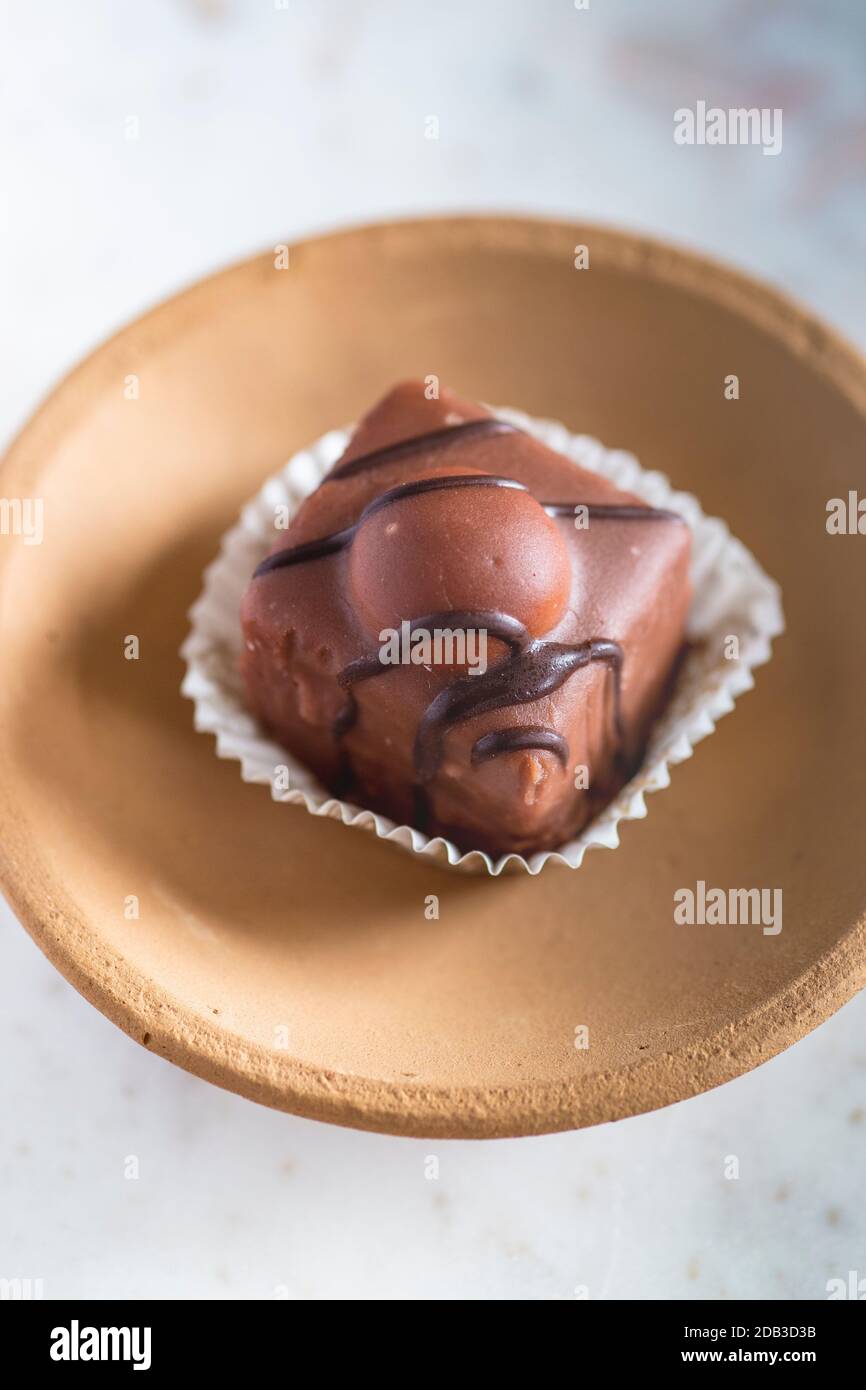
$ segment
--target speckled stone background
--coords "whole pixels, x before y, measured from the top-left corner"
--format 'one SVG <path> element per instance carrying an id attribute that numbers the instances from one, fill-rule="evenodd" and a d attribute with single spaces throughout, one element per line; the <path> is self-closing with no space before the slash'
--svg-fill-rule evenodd
<path id="1" fill-rule="evenodd" d="M 594 1 L 582 12 L 568 0 L 341 3 L 337 0 L 123 4 L 8 1 L 0 19 L 0 116 L 7 218 L 0 231 L 0 298 L 8 331 L 0 337 L 0 439 L 5 443 L 57 376 L 113 329 L 174 289 L 248 251 L 336 225 L 426 210 L 529 210 L 622 223 L 712 252 L 791 290 L 863 346 L 866 342 L 866 118 L 863 114 L 866 11 L 858 0 Z M 828 1278 L 866 1275 L 866 1229 L 860 1180 L 866 1144 L 866 1001 L 858 998 L 814 1034 L 753 1074 L 667 1111 L 572 1135 L 485 1143 L 398 1140 L 297 1121 L 217 1091 L 144 1052 L 83 1002 L 53 971 L 5 908 L 0 916 L 0 1277 L 42 1279 L 45 1296 L 375 1298 L 825 1297 Z M 679 148 L 672 141 L 672 111 L 704 99 L 709 105 L 782 107 L 783 153 L 770 159 L 753 148 Z M 423 138 L 429 115 L 439 118 L 439 140 Z M 729 1155 L 739 1158 L 739 1179 L 724 1176 Z M 124 1176 L 131 1155 L 141 1166 L 137 1181 Z"/>

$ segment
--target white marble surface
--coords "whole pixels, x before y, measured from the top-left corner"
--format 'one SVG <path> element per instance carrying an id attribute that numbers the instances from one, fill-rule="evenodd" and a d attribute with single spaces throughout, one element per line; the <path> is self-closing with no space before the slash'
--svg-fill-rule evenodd
<path id="1" fill-rule="evenodd" d="M 337 0 L 137 2 L 7 0 L 0 15 L 0 120 L 5 211 L 0 211 L 0 439 L 6 441 L 55 379 L 109 331 L 177 287 L 242 254 L 309 231 L 386 215 L 436 209 L 527 209 L 600 218 L 668 235 L 726 257 L 795 291 L 861 344 L 866 342 L 866 122 L 862 113 L 866 12 L 859 0 L 658 0 L 593 0 L 583 13 L 569 0 L 384 0 L 377 4 Z M 866 1227 L 860 1182 L 866 1137 L 866 999 L 861 998 L 783 1056 L 727 1087 L 666 1111 L 579 1134 L 494 1143 L 433 1143 L 355 1134 L 270 1113 L 189 1077 L 135 1046 L 91 1009 L 53 972 L 6 909 L 0 911 L 0 1277 L 41 1278 L 47 1295 L 351 1298 L 573 1298 L 582 1285 L 592 1297 L 824 1297 L 827 1278 L 866 1273 Z M 753 149 L 677 149 L 671 138 L 673 110 L 704 97 L 710 104 L 782 106 L 785 146 L 776 160 Z M 423 139 L 426 116 L 439 117 L 440 140 Z M 139 1156 L 140 1179 L 124 1179 L 125 1156 Z M 725 1180 L 724 1159 L 739 1156 L 740 1180 Z M 425 1179 L 425 1158 L 439 1157 L 439 1180 Z M 126 139 L 128 117 L 140 120 L 140 138 Z"/>

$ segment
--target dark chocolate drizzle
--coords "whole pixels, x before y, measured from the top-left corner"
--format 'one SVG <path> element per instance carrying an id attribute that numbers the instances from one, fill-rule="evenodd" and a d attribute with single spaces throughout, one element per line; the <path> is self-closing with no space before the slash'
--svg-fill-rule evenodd
<path id="1" fill-rule="evenodd" d="M 387 463 L 395 462 L 419 452 L 438 451 L 464 439 L 487 435 L 523 432 L 506 421 L 488 417 L 484 417 L 409 438 L 374 450 L 334 467 L 324 479 L 323 483 L 347 478 Z"/>
<path id="2" fill-rule="evenodd" d="M 369 503 L 352 526 L 318 539 L 271 554 L 260 563 L 254 572 L 253 579 L 279 568 L 325 557 L 347 548 L 364 521 L 383 508 L 405 499 L 425 493 L 464 487 L 493 486 L 528 492 L 527 487 L 519 481 L 502 476 L 481 474 L 468 475 L 447 475 L 410 481 L 387 490 Z M 601 505 L 576 502 L 544 502 L 539 504 L 552 517 L 573 516 L 578 507 L 585 508 L 589 519 L 630 521 L 655 520 L 683 522 L 683 518 L 676 512 L 644 506 L 607 504 Z"/>
<path id="3" fill-rule="evenodd" d="M 445 620 L 456 630 L 482 630 L 510 647 L 508 658 L 480 674 L 461 677 L 438 693 L 422 716 L 415 740 L 414 759 L 419 784 L 431 780 L 440 765 L 444 735 L 450 727 L 476 716 L 516 704 L 535 702 L 559 688 L 575 672 L 595 660 L 608 664 L 612 676 L 614 734 L 620 750 L 624 740 L 620 694 L 623 653 L 618 643 L 607 639 L 595 639 L 572 645 L 530 638 L 525 626 L 509 614 L 484 610 L 448 610 L 411 621 L 410 630 L 438 628 Z M 358 710 L 353 688 L 356 683 L 385 673 L 391 667 L 380 662 L 377 652 L 354 660 L 337 675 L 338 682 L 347 690 L 348 701 L 335 722 L 334 735 L 341 738 L 356 722 Z M 568 746 L 555 731 L 549 730 L 559 757 Z M 495 752 L 514 751 L 518 744 L 509 749 L 503 744 Z"/>
<path id="4" fill-rule="evenodd" d="M 487 670 L 483 676 L 463 676 L 441 691 L 428 706 L 419 724 L 414 749 L 414 761 L 419 780 L 424 784 L 434 776 L 441 760 L 444 735 L 450 727 L 473 717 L 517 704 L 532 703 L 554 692 L 577 670 L 596 660 L 607 663 L 612 673 L 614 697 L 614 729 L 618 747 L 622 747 L 623 731 L 620 704 L 620 677 L 623 655 L 620 645 L 607 639 L 595 639 L 577 644 L 562 644 L 539 639 L 529 640 L 528 636 L 522 645 L 504 662 Z"/>
<path id="5" fill-rule="evenodd" d="M 341 551 L 349 545 L 358 527 L 354 525 L 343 530 L 315 540 L 271 554 L 258 565 L 253 575 L 254 579 L 276 569 L 321 558 Z"/>
<path id="6" fill-rule="evenodd" d="M 523 703 L 532 703 L 557 690 L 576 671 L 595 661 L 607 663 L 612 675 L 614 732 L 618 750 L 623 749 L 624 733 L 621 710 L 621 674 L 623 654 L 620 644 L 608 639 L 594 639 L 573 645 L 529 639 L 524 626 L 507 614 L 453 612 L 446 615 L 454 629 L 481 628 L 485 619 L 487 633 L 509 643 L 512 649 L 507 659 L 479 676 L 469 675 L 457 679 L 434 698 L 420 720 L 414 747 L 414 761 L 419 783 L 429 782 L 440 766 L 444 736 L 452 726 L 485 713 Z M 493 748 L 494 735 L 484 736 L 472 749 L 473 764 L 499 753 L 525 747 L 547 747 L 567 766 L 568 744 L 555 730 L 502 730 L 502 738 Z M 354 726 L 359 711 L 352 686 L 392 669 L 374 653 L 354 661 L 339 673 L 337 680 L 347 690 L 348 702 L 335 721 L 334 732 L 338 739 Z M 516 737 L 531 731 L 535 736 L 532 742 L 518 742 Z M 417 620 L 413 627 L 427 626 L 431 619 Z M 522 637 L 515 643 L 513 634 L 521 628 Z M 479 745 L 486 745 L 485 751 L 476 758 Z M 543 733 L 546 741 L 539 742 L 538 733 Z"/>
<path id="7" fill-rule="evenodd" d="M 552 517 L 574 516 L 578 508 L 585 510 L 589 519 L 627 521 L 642 521 L 646 520 L 683 522 L 684 518 L 678 513 L 669 510 L 640 505 L 626 504 L 589 504 L 577 502 L 542 502 L 540 504 L 545 512 Z"/>
<path id="8" fill-rule="evenodd" d="M 471 751 L 471 763 L 475 765 L 493 758 L 504 752 L 538 749 L 555 753 L 564 768 L 568 767 L 569 750 L 567 742 L 563 736 L 550 728 L 532 725 L 511 727 L 486 734 L 477 739 Z"/>
<path id="9" fill-rule="evenodd" d="M 388 463 L 396 462 L 417 453 L 440 450 L 462 440 L 485 435 L 526 434 L 518 426 L 494 417 L 485 417 L 414 436 L 371 451 L 332 468 L 322 483 L 345 479 Z M 572 516 L 576 507 L 585 505 L 590 519 L 638 520 L 683 520 L 679 514 L 668 510 L 641 506 L 546 502 L 539 504 L 552 516 Z"/>
<path id="10" fill-rule="evenodd" d="M 479 474 L 475 475 L 447 475 L 410 481 L 390 489 L 373 499 L 364 509 L 353 525 L 328 536 L 274 553 L 261 562 L 254 572 L 253 579 L 273 570 L 316 559 L 341 551 L 349 546 L 361 525 L 371 516 L 386 507 L 424 493 L 464 487 L 504 487 L 527 492 L 524 485 L 513 479 L 491 475 Z"/>
<path id="11" fill-rule="evenodd" d="M 436 695 L 420 720 L 415 742 L 417 817 L 426 805 L 425 785 L 435 774 L 441 761 L 444 736 L 449 728 L 470 718 L 517 704 L 532 703 L 557 690 L 576 671 L 597 660 L 610 669 L 613 695 L 613 723 L 618 758 L 623 754 L 625 735 L 621 706 L 622 647 L 611 639 L 597 638 L 572 645 L 530 638 L 525 626 L 508 613 L 452 610 L 411 620 L 410 631 L 437 628 L 445 624 L 455 630 L 482 629 L 511 648 L 505 660 L 479 674 L 460 677 Z M 347 549 L 363 522 L 383 508 L 424 493 L 462 487 L 493 486 L 528 491 L 524 484 L 506 477 L 482 474 L 458 474 L 413 480 L 384 491 L 366 506 L 354 524 L 338 532 L 270 555 L 255 569 L 254 578 L 275 570 L 335 554 Z M 333 469 L 323 482 L 343 479 L 426 450 L 440 450 L 462 438 L 523 432 L 506 422 L 488 417 L 420 435 L 367 453 Z M 567 769 L 569 752 L 566 740 L 557 731 L 539 726 L 514 726 L 481 736 L 472 747 L 471 760 L 474 766 L 502 753 L 535 747 L 553 753 Z M 550 517 L 574 517 L 577 508 L 585 509 L 589 520 L 684 522 L 679 513 L 647 506 L 549 501 L 539 504 Z M 347 701 L 332 727 L 338 741 L 357 723 L 358 707 L 353 686 L 390 670 L 377 653 L 363 655 L 338 672 L 337 680 L 347 693 Z"/>
<path id="12" fill-rule="evenodd" d="M 410 635 L 417 630 L 429 631 L 447 626 L 457 631 L 484 631 L 488 637 L 497 638 L 511 648 L 512 653 L 518 652 L 526 643 L 528 635 L 523 624 L 507 614 L 489 610 L 462 611 L 458 610 L 447 610 L 430 614 L 411 620 L 409 624 Z M 384 673 L 392 668 L 381 661 L 378 651 L 363 656 L 350 663 L 337 674 L 337 681 L 347 692 L 347 704 L 337 717 L 334 728 L 335 734 L 340 737 L 353 727 L 357 719 L 358 709 L 353 688 L 355 684 Z M 470 677 L 476 684 L 484 679 L 483 675 Z"/>

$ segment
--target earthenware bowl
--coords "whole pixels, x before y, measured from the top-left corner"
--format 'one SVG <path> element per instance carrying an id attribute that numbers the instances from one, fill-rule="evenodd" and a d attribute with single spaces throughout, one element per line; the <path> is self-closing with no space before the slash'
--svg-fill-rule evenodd
<path id="1" fill-rule="evenodd" d="M 268 253 L 192 288 L 116 336 L 62 383 L 8 451 L 0 479 L 4 499 L 42 499 L 44 541 L 0 536 L 0 834 L 3 888 L 49 959 L 99 1008 L 146 1047 L 212 1081 L 272 1106 L 325 1120 L 398 1133 L 470 1137 L 526 1134 L 598 1123 L 673 1102 L 733 1078 L 792 1043 L 843 1003 L 866 980 L 866 737 L 864 733 L 866 537 L 827 534 L 827 501 L 862 486 L 866 439 L 866 366 L 831 332 L 779 294 L 715 264 L 653 241 L 591 226 L 492 216 L 387 224 L 315 239 L 292 248 L 287 271 Z M 592 854 L 579 872 L 493 880 L 455 877 L 339 825 L 275 803 L 194 733 L 178 654 L 203 571 L 243 500 L 299 446 L 357 415 L 397 378 L 435 374 L 465 395 L 509 403 L 632 451 L 729 523 L 783 588 L 787 628 L 755 689 L 678 770 L 645 823 L 626 824 L 619 849 Z M 782 889 L 784 928 L 676 924 L 673 894 L 695 886 Z M 590 247 L 590 269 L 574 269 L 575 245 Z"/>

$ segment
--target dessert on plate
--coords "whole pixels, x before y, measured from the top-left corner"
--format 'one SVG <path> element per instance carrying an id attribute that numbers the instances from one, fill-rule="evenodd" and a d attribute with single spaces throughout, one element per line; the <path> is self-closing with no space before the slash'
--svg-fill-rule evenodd
<path id="1" fill-rule="evenodd" d="M 663 708 L 683 646 L 689 603 L 690 531 L 678 514 L 649 506 L 488 411 L 447 391 L 430 400 L 421 382 L 397 385 L 361 420 L 340 460 L 303 504 L 251 579 L 242 604 L 242 673 L 248 705 L 271 735 L 311 769 L 334 794 L 469 850 L 523 855 L 556 847 L 578 832 L 638 768 L 651 724 Z"/>

